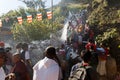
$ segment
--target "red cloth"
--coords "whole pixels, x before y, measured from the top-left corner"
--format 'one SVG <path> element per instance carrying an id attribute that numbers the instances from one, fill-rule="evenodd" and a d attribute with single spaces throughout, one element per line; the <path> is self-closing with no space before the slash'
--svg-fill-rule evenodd
<path id="1" fill-rule="evenodd" d="M 14 66 L 11 71 L 13 73 L 15 73 L 16 79 L 14 80 L 29 80 L 28 75 L 29 74 L 26 66 L 24 62 L 20 61 L 18 61 Z"/>
<path id="2" fill-rule="evenodd" d="M 0 41 L 0 47 L 4 47 L 5 45 L 3 41 Z"/>
<path id="3" fill-rule="evenodd" d="M 95 52 L 96 50 L 96 45 L 92 43 L 89 43 L 85 45 L 85 48 L 88 50 L 90 50 L 90 47 L 93 46 Z"/>

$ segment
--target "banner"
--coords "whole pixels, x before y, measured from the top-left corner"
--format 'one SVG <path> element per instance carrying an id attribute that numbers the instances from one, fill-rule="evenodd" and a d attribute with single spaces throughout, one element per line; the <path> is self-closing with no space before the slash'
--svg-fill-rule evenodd
<path id="1" fill-rule="evenodd" d="M 0 18 L 0 27 L 2 27 L 2 20 Z"/>
<path id="2" fill-rule="evenodd" d="M 30 23 L 32 22 L 32 15 L 27 15 L 27 22 Z"/>
<path id="3" fill-rule="evenodd" d="M 22 21 L 22 17 L 17 17 L 18 23 L 21 24 L 22 24 L 23 20 Z"/>
<path id="4" fill-rule="evenodd" d="M 37 13 L 37 17 L 38 21 L 41 21 L 42 19 L 42 13 Z"/>
<path id="5" fill-rule="evenodd" d="M 52 19 L 52 12 L 50 11 L 48 11 L 47 14 L 48 19 Z"/>

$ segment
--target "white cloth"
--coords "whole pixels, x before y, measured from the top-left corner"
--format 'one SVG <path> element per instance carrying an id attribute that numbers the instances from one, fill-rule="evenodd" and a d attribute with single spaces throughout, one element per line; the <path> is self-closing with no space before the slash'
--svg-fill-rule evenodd
<path id="1" fill-rule="evenodd" d="M 29 51 L 26 51 L 25 54 L 25 58 L 26 60 L 30 59 L 30 55 Z"/>
<path id="2" fill-rule="evenodd" d="M 106 75 L 106 60 L 102 60 L 101 62 L 100 59 L 97 67 L 97 71 L 101 76 Z"/>
<path id="3" fill-rule="evenodd" d="M 73 48 L 71 52 L 70 51 L 70 56 L 73 60 L 74 59 L 79 56 L 77 53 L 78 52 L 73 51 Z"/>
<path id="4" fill-rule="evenodd" d="M 59 77 L 59 65 L 53 60 L 46 57 L 45 58 L 41 60 L 36 64 L 35 65 L 33 68 L 34 73 L 33 74 L 33 80 L 60 80 L 58 79 Z"/>
<path id="5" fill-rule="evenodd" d="M 6 76 L 4 71 L 2 67 L 0 69 L 0 80 L 5 80 L 5 76 Z"/>

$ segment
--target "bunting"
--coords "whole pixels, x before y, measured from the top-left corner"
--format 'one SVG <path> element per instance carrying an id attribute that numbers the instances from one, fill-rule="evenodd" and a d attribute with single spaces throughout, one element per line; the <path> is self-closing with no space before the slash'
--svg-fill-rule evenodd
<path id="1" fill-rule="evenodd" d="M 42 20 L 42 13 L 37 13 L 37 20 L 40 21 Z"/>
<path id="2" fill-rule="evenodd" d="M 17 17 L 18 23 L 21 24 L 22 24 L 23 20 L 22 21 L 22 17 Z"/>
<path id="3" fill-rule="evenodd" d="M 31 23 L 32 21 L 32 15 L 27 15 L 27 19 L 28 23 Z"/>
<path id="4" fill-rule="evenodd" d="M 50 11 L 48 11 L 47 14 L 48 19 L 52 19 L 52 12 Z"/>
<path id="5" fill-rule="evenodd" d="M 2 20 L 0 18 L 0 27 L 2 27 Z"/>
<path id="6" fill-rule="evenodd" d="M 30 23 L 32 22 L 32 15 L 26 12 L 27 18 L 27 22 Z M 37 13 L 36 17 L 38 21 L 41 21 L 43 19 L 42 14 L 43 13 L 38 12 L 40 13 Z M 52 14 L 53 16 L 52 11 L 48 11 L 47 13 L 47 17 L 48 19 L 52 19 Z M 23 23 L 23 19 L 22 16 L 18 16 L 20 17 L 17 17 L 18 23 L 21 24 Z M 2 20 L 0 18 L 0 27 L 2 27 Z M 9 18 L 6 18 L 5 21 L 8 22 Z"/>

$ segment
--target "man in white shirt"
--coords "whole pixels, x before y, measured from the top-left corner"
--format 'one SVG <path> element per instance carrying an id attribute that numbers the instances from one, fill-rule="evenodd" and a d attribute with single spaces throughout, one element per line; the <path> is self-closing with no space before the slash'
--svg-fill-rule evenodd
<path id="1" fill-rule="evenodd" d="M 45 54 L 45 58 L 39 61 L 33 68 L 34 71 L 33 76 L 33 80 L 61 80 L 62 77 L 60 73 L 61 68 L 60 67 L 60 62 L 56 55 L 56 51 L 54 47 L 51 46 L 47 48 L 45 52 L 47 52 Z"/>
<path id="2" fill-rule="evenodd" d="M 4 71 L 2 67 L 5 63 L 6 61 L 6 54 L 4 48 L 0 48 L 0 80 L 5 80 L 5 78 L 6 76 Z"/>

